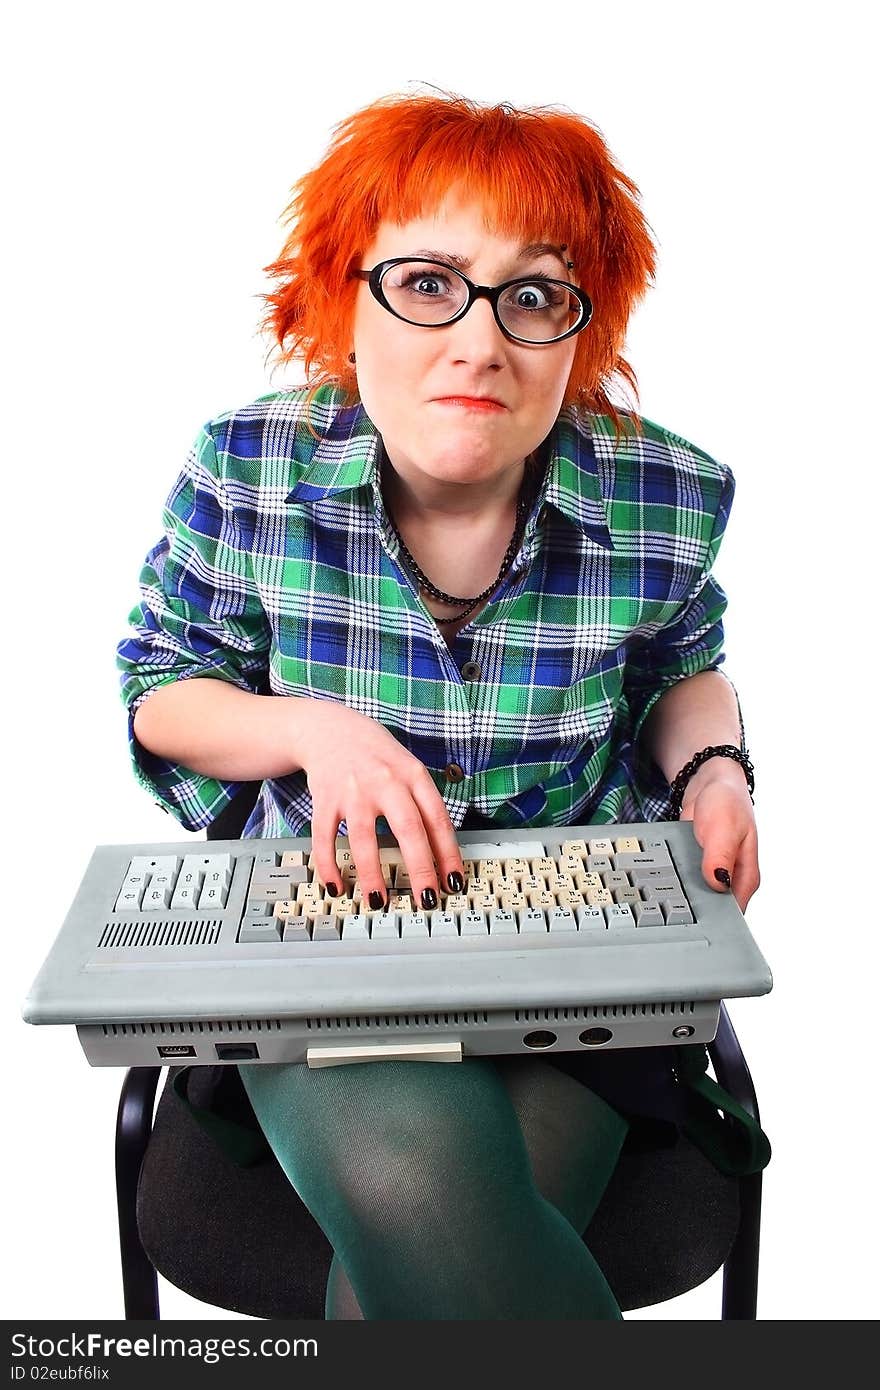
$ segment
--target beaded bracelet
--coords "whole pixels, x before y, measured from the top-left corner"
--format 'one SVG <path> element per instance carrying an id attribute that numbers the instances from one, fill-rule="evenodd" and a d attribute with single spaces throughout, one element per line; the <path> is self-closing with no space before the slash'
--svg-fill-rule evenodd
<path id="1" fill-rule="evenodd" d="M 703 764 L 713 757 L 719 756 L 731 758 L 740 764 L 744 771 L 750 796 L 754 793 L 754 768 L 746 749 L 729 744 L 707 747 L 696 754 L 679 772 L 670 785 L 670 797 L 671 807 L 669 819 L 679 820 L 685 789 L 690 779 Z"/>

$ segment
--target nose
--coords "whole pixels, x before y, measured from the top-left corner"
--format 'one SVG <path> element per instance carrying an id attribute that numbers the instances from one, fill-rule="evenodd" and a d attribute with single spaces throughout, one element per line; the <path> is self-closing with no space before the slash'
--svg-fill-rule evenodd
<path id="1" fill-rule="evenodd" d="M 496 322 L 491 303 L 486 298 L 478 298 L 473 302 L 465 315 L 445 330 L 451 335 L 450 347 L 454 360 L 468 362 L 480 367 L 501 367 L 505 363 L 508 349 L 510 345 Z"/>

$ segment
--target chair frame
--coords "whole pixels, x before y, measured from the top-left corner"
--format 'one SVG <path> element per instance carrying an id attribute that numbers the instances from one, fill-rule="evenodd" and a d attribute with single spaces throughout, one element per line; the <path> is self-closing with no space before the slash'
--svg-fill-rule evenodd
<path id="1" fill-rule="evenodd" d="M 123 1083 L 117 1118 L 116 1141 L 116 1181 L 125 1319 L 160 1320 L 157 1273 L 141 1243 L 137 1220 L 137 1192 L 142 1163 L 150 1140 L 155 1096 L 162 1067 L 136 1067 L 128 1069 Z M 762 1180 L 761 1172 L 738 1178 L 740 1213 L 738 1231 L 724 1266 L 721 1319 L 725 1320 L 756 1320 Z M 756 1094 L 743 1053 L 723 1002 L 716 1037 L 707 1047 L 717 1082 L 759 1123 Z"/>

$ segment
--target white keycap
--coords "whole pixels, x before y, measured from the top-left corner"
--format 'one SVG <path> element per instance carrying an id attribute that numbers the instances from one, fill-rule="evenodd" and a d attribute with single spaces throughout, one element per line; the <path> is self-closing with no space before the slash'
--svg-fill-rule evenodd
<path id="1" fill-rule="evenodd" d="M 462 914 L 460 926 L 460 933 L 462 937 L 469 936 L 485 936 L 488 932 L 488 922 L 485 912 L 472 910 Z"/>
<path id="2" fill-rule="evenodd" d="M 398 939 L 400 935 L 399 913 L 389 911 L 371 914 L 371 940 Z"/>
<path id="3" fill-rule="evenodd" d="M 573 932 L 577 930 L 577 925 L 574 913 L 569 908 L 558 906 L 548 913 L 548 927 L 550 932 Z"/>
<path id="4" fill-rule="evenodd" d="M 458 937 L 458 919 L 454 913 L 440 910 L 439 909 L 432 912 L 430 919 L 430 932 L 432 938 L 447 937 Z"/>
<path id="5" fill-rule="evenodd" d="M 628 904 L 619 904 L 615 903 L 605 909 L 608 928 L 633 927 L 635 923 L 632 912 Z"/>
<path id="6" fill-rule="evenodd" d="M 428 938 L 429 934 L 427 915 L 423 911 L 401 913 L 401 939 L 411 939 Z"/>
<path id="7" fill-rule="evenodd" d="M 363 914 L 351 914 L 344 918 L 342 926 L 342 941 L 369 940 L 369 918 Z"/>
<path id="8" fill-rule="evenodd" d="M 546 932 L 547 926 L 544 911 L 531 907 L 520 912 L 519 917 L 520 933 L 539 933 Z"/>
<path id="9" fill-rule="evenodd" d="M 175 876 L 180 865 L 180 859 L 175 856 L 163 856 L 152 858 L 145 856 L 139 856 L 132 859 L 128 873 L 146 873 L 149 877 L 155 873 L 171 873 Z"/>
<path id="10" fill-rule="evenodd" d="M 588 906 L 578 911 L 577 916 L 579 930 L 599 929 L 606 930 L 606 924 L 604 915 L 600 907 Z"/>
<path id="11" fill-rule="evenodd" d="M 146 888 L 141 906 L 141 911 L 162 910 L 170 905 L 173 890 L 170 884 L 166 883 L 154 887 L 152 881 Z"/>
<path id="12" fill-rule="evenodd" d="M 513 911 L 502 908 L 497 908 L 489 915 L 489 929 L 490 935 L 515 935 L 517 930 L 516 922 Z"/>
<path id="13" fill-rule="evenodd" d="M 114 907 L 115 912 L 137 912 L 140 908 L 141 902 L 146 886 L 146 879 L 139 881 L 136 875 L 133 880 L 128 879 L 119 894 Z"/>

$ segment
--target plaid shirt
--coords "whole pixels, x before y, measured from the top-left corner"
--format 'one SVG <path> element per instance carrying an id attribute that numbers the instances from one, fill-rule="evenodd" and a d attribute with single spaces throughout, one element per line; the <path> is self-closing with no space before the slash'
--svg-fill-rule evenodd
<path id="1" fill-rule="evenodd" d="M 608 417 L 563 410 L 543 448 L 546 472 L 512 568 L 486 607 L 448 646 L 417 593 L 385 511 L 379 480 L 381 439 L 362 407 L 343 408 L 337 391 L 324 387 L 306 411 L 304 388 L 271 394 L 205 425 L 166 504 L 166 535 L 146 556 L 130 634 L 117 648 L 123 699 L 131 715 L 152 690 L 173 680 L 202 676 L 224 679 L 247 691 L 338 700 L 381 723 L 430 770 L 457 829 L 472 808 L 501 828 L 657 819 L 668 813 L 668 786 L 635 743 L 644 718 L 662 692 L 680 679 L 720 664 L 725 596 L 710 573 L 726 524 L 734 486 L 730 471 L 697 448 L 649 421 L 617 444 Z M 130 747 L 138 779 L 191 831 L 206 827 L 238 789 L 150 754 L 134 740 L 129 720 Z M 243 834 L 274 837 L 309 833 L 311 802 L 303 771 L 266 781 Z"/>

